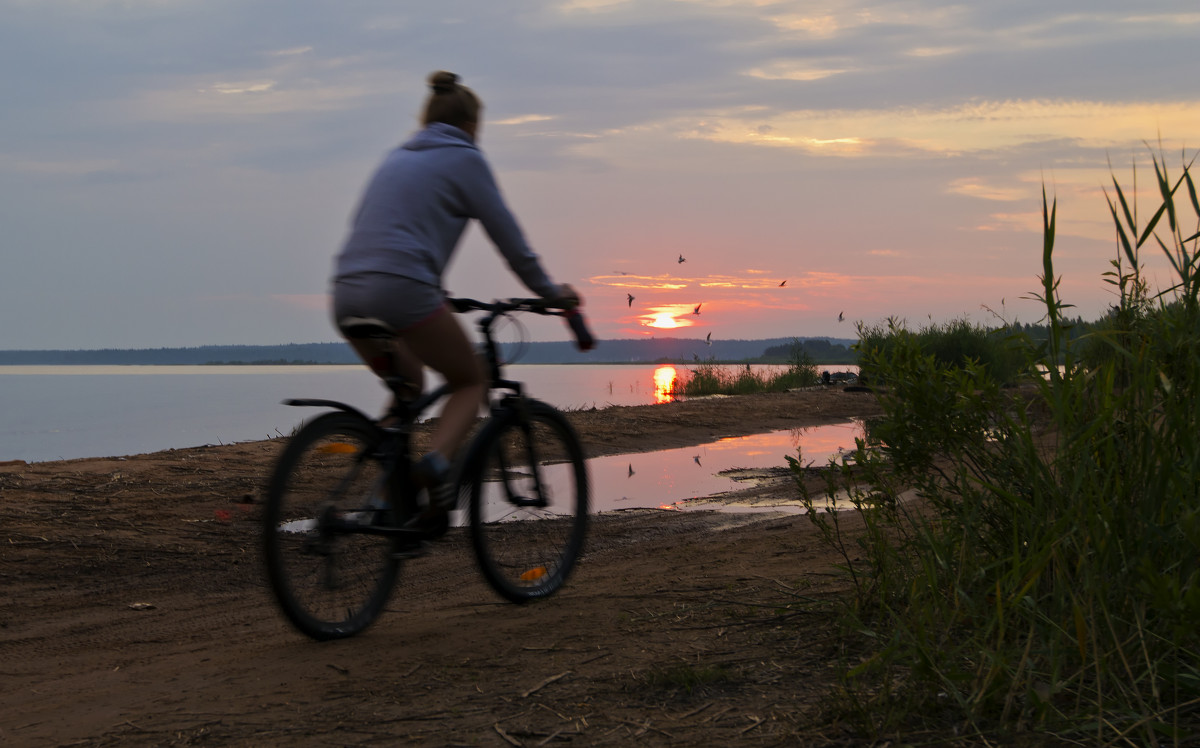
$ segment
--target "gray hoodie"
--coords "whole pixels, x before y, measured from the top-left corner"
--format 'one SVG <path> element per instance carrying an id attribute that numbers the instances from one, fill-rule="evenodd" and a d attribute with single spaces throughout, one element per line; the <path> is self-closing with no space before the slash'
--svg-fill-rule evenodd
<path id="1" fill-rule="evenodd" d="M 478 219 L 515 274 L 535 293 L 544 297 L 557 295 L 558 289 L 544 271 L 536 253 L 529 247 L 516 220 L 504 202 L 484 156 L 466 132 L 444 123 L 432 123 L 389 154 L 369 182 L 352 223 L 350 233 L 335 263 L 335 279 L 366 273 L 385 273 L 403 276 L 440 287 L 443 273 L 470 219 Z"/>

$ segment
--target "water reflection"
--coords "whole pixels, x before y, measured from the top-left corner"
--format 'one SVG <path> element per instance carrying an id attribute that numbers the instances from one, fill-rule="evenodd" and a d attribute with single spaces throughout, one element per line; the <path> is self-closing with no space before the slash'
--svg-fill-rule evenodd
<path id="1" fill-rule="evenodd" d="M 742 506 L 697 503 L 692 500 L 747 487 L 744 471 L 759 469 L 787 469 L 786 457 L 800 455 L 805 464 L 823 464 L 842 450 L 852 448 L 856 438 L 863 438 L 865 425 L 860 419 L 842 423 L 722 439 L 702 445 L 644 453 L 592 458 L 588 460 L 592 513 L 634 508 L 680 509 L 725 507 L 727 511 L 768 511 L 760 507 L 753 509 Z M 541 477 L 550 483 L 552 492 L 567 495 L 571 474 L 564 463 L 549 468 Z M 465 511 L 453 512 L 452 523 L 459 525 L 466 523 Z M 800 511 L 798 493 L 791 507 L 775 507 L 777 511 Z"/>
<path id="2" fill-rule="evenodd" d="M 675 398 L 675 390 L 678 379 L 676 367 L 667 365 L 656 368 L 654 372 L 654 396 L 656 404 L 671 403 Z"/>
<path id="3" fill-rule="evenodd" d="M 841 450 L 853 448 L 855 439 L 864 437 L 864 423 L 857 420 L 843 423 L 723 439 L 698 446 L 629 455 L 594 458 L 589 461 L 594 512 L 639 507 L 674 508 L 679 502 L 746 487 L 732 477 L 719 473 L 736 469 L 786 468 L 786 456 L 796 457 L 798 451 L 804 463 L 822 464 Z"/>

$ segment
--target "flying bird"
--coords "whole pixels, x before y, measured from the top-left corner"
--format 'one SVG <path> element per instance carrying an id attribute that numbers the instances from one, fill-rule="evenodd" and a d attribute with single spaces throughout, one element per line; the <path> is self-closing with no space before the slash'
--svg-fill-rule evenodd
<path id="1" fill-rule="evenodd" d="M 786 286 L 787 280 L 783 280 L 779 285 L 779 287 L 783 287 Z"/>
<path id="2" fill-rule="evenodd" d="M 701 465 L 700 456 L 696 454 L 693 458 L 694 462 L 698 465 Z"/>
<path id="3" fill-rule="evenodd" d="M 702 305 L 702 303 L 697 305 L 696 306 L 691 314 L 698 315 L 700 314 L 700 309 Z"/>
<path id="4" fill-rule="evenodd" d="M 711 331 L 707 334 L 706 339 L 706 344 L 710 346 L 712 345 L 711 336 Z"/>
<path id="5" fill-rule="evenodd" d="M 678 258 L 678 263 L 681 264 L 687 261 L 681 253 Z"/>
<path id="6" fill-rule="evenodd" d="M 844 312 L 839 312 L 838 321 L 841 322 L 844 320 Z"/>
<path id="7" fill-rule="evenodd" d="M 631 307 L 632 303 L 635 298 L 632 294 L 627 294 L 628 304 L 629 307 Z"/>
<path id="8" fill-rule="evenodd" d="M 635 473 L 635 472 L 632 467 L 632 465 L 630 462 L 628 469 L 628 473 L 627 477 L 632 477 Z"/>

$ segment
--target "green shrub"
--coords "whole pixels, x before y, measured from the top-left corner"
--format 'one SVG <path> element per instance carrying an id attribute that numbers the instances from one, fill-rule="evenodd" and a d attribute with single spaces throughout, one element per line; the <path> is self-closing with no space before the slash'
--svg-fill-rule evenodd
<path id="1" fill-rule="evenodd" d="M 788 368 L 781 371 L 766 373 L 752 370 L 749 364 L 742 368 L 732 369 L 717 364 L 703 363 L 689 370 L 687 375 L 676 390 L 684 396 L 697 396 L 719 394 L 734 395 L 761 392 L 778 392 L 790 389 L 817 385 L 819 381 L 816 367 L 800 342 L 796 340 L 792 344 Z"/>
<path id="2" fill-rule="evenodd" d="M 1022 339 L 1003 328 L 989 329 L 961 318 L 944 324 L 930 323 L 911 335 L 916 345 L 931 356 L 942 368 L 961 368 L 971 364 L 979 366 L 993 379 L 1003 384 L 1015 383 L 1025 370 L 1027 361 L 1020 350 Z M 859 354 L 859 367 L 865 380 L 886 384 L 887 370 L 876 365 L 880 361 L 886 361 L 891 349 L 896 343 L 896 332 L 905 329 L 903 323 L 891 317 L 885 324 L 872 326 L 860 325 L 858 343 L 855 348 Z"/>
<path id="3" fill-rule="evenodd" d="M 941 330 L 945 349 L 894 321 L 862 332 L 862 365 L 890 385 L 879 398 L 886 415 L 871 426 L 871 443 L 859 442 L 854 468 L 831 464 L 829 490 L 848 490 L 867 530 L 851 538 L 836 513 L 817 513 L 827 499 L 802 495 L 823 537 L 841 551 L 856 592 L 848 602 L 846 633 L 858 658 L 845 672 L 840 711 L 873 737 L 929 729 L 979 736 L 981 742 L 1023 736 L 1028 743 L 1054 738 L 1095 744 L 1195 744 L 1200 731 L 1200 502 L 1200 291 L 1198 233 L 1183 227 L 1180 205 L 1190 210 L 1192 227 L 1200 218 L 1189 162 L 1172 181 L 1161 158 L 1152 154 L 1160 204 L 1149 223 L 1141 226 L 1115 178 L 1110 202 L 1120 250 L 1107 277 L 1121 297 L 1105 324 L 1077 340 L 1071 336 L 1053 267 L 1056 207 L 1044 202 L 1043 284 L 1036 296 L 1046 307 L 1049 335 L 1044 341 L 1012 340 L 1022 370 L 1038 366 L 1045 372 L 1020 391 L 1004 390 L 990 363 L 971 348 L 979 334 L 960 325 Z M 1143 282 L 1140 250 L 1149 243 L 1165 251 L 1176 273 L 1174 285 L 1151 296 Z"/>

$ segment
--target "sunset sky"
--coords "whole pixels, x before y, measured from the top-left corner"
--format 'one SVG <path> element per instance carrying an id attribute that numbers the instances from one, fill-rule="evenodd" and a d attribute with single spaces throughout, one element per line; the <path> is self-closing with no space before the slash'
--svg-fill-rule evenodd
<path id="1" fill-rule="evenodd" d="M 914 325 L 960 317 L 1038 322 L 1042 310 L 1026 298 L 1040 285 L 1042 189 L 1058 202 L 1057 266 L 1063 299 L 1081 316 L 1095 319 L 1114 298 L 1102 276 L 1116 252 L 1104 190 L 1115 174 L 1125 188 L 1152 186 L 1151 146 L 1174 171 L 1200 147 L 1200 8 L 1195 1 L 997 0 L 970 3 L 722 0 L 0 0 L 0 316 L 0 349 L 136 348 L 335 341 L 325 297 L 332 260 L 364 183 L 384 153 L 414 131 L 430 70 L 454 70 L 486 103 L 480 143 L 511 206 L 553 278 L 577 286 L 598 337 L 678 336 L 702 338 L 855 337 L 855 324 L 899 316 Z M 468 232 L 445 283 L 450 292 L 487 298 L 524 294 L 476 226 Z M 527 324 L 532 340 L 567 339 L 561 324 L 538 319 Z"/>

